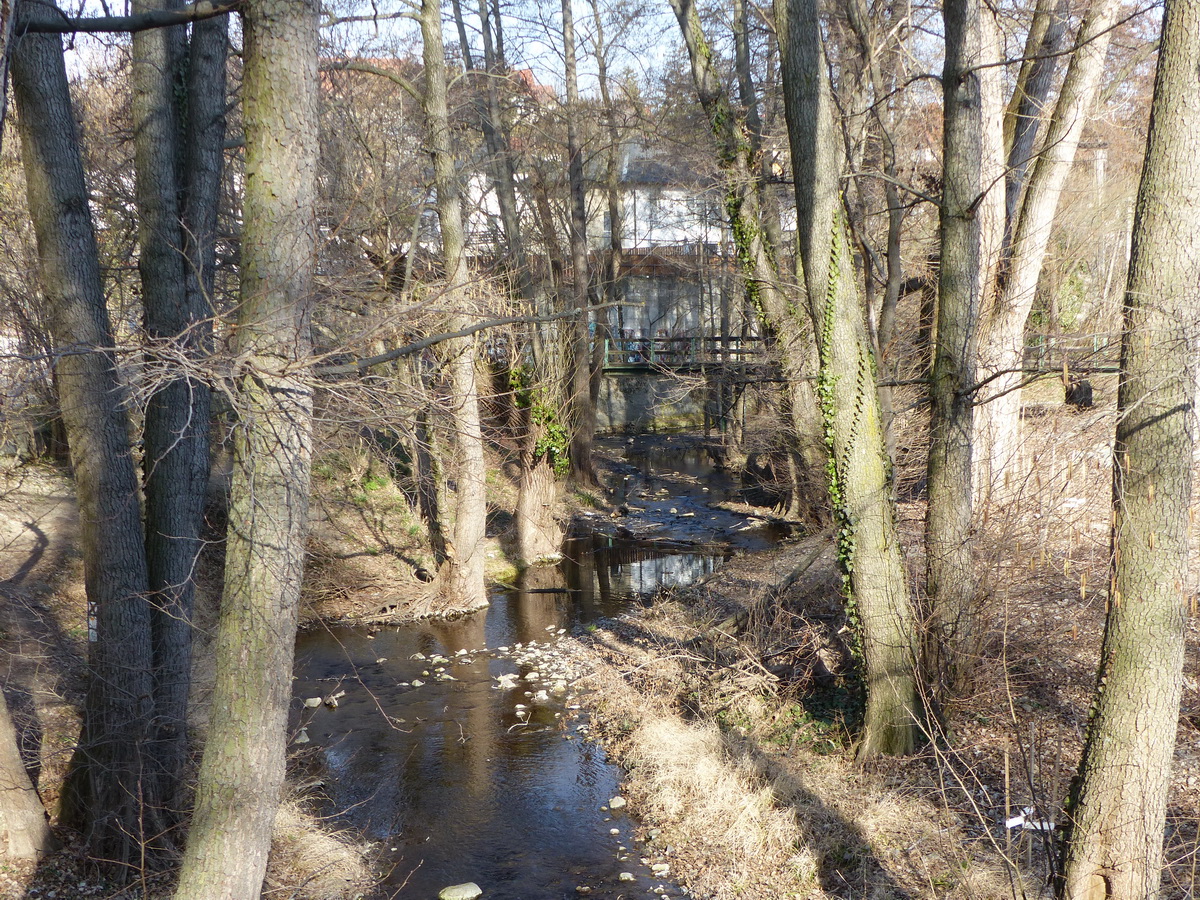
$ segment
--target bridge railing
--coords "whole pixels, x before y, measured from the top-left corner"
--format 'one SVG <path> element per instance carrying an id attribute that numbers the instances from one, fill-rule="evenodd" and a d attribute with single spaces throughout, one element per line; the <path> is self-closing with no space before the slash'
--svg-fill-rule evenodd
<path id="1" fill-rule="evenodd" d="M 691 368 L 707 364 L 734 363 L 749 363 L 760 359 L 763 348 L 762 338 L 753 336 L 721 337 L 658 336 L 654 337 L 610 337 L 605 339 L 604 364 L 605 369 L 636 368 L 661 368 L 668 369 Z"/>

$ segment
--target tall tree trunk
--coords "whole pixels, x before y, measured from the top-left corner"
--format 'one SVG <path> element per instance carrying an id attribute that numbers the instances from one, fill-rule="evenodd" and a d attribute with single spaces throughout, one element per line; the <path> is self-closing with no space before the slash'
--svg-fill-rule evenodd
<path id="1" fill-rule="evenodd" d="M 819 413 L 809 381 L 815 354 L 813 342 L 792 302 L 786 296 L 764 232 L 759 190 L 760 175 L 748 140 L 713 63 L 694 0 L 670 0 L 687 47 L 697 94 L 719 149 L 719 162 L 724 178 L 725 206 L 746 291 L 748 306 L 756 312 L 774 338 L 780 355 L 787 395 L 783 403 L 789 429 L 788 448 L 793 458 L 789 471 L 811 475 L 825 468 L 825 456 L 819 436 L 821 432 Z M 807 484 L 792 483 L 788 513 L 799 517 L 809 492 Z"/>
<path id="2" fill-rule="evenodd" d="M 1029 166 L 1034 158 L 1036 141 L 1042 123 L 1047 117 L 1046 105 L 1053 82 L 1060 48 L 1066 29 L 1069 12 L 1067 0 L 1038 0 L 1028 34 L 1022 63 L 1004 121 L 1007 167 L 1005 197 L 1006 240 L 1016 222 Z"/>
<path id="3" fill-rule="evenodd" d="M 917 709 L 915 682 L 915 625 L 898 540 L 870 348 L 857 291 L 839 186 L 843 167 L 843 151 L 827 71 L 816 0 L 781 0 L 777 13 L 783 61 L 784 94 L 796 182 L 797 228 L 809 304 L 820 351 L 819 395 L 829 453 L 830 494 L 838 527 L 839 555 L 846 572 L 850 620 L 858 638 L 866 678 L 867 706 L 859 758 L 910 752 L 914 745 Z"/>
<path id="4" fill-rule="evenodd" d="M 443 597 L 455 606 L 477 607 L 487 605 L 484 572 L 486 509 L 486 470 L 479 407 L 475 339 L 470 336 L 447 341 L 451 389 L 451 415 L 456 455 L 454 532 L 443 587 Z M 451 311 L 450 331 L 458 331 L 470 324 L 467 314 L 469 277 L 448 110 L 446 68 L 439 0 L 423 0 L 420 16 L 425 80 L 424 106 L 433 158 L 436 199 L 446 274 L 445 306 Z"/>
<path id="5" fill-rule="evenodd" d="M 65 818 L 83 826 L 92 856 L 120 867 L 138 864 L 145 839 L 141 805 L 143 768 L 152 707 L 150 617 L 137 479 L 130 448 L 123 387 L 118 376 L 88 200 L 60 37 L 25 33 L 12 56 L 12 69 L 29 203 L 34 222 L 47 317 L 57 352 L 55 373 L 76 483 L 87 596 L 95 615 L 96 638 L 89 646 L 90 681 L 80 743 L 64 803 Z M 57 17 L 57 9 L 25 5 L 25 15 Z"/>
<path id="6" fill-rule="evenodd" d="M 589 328 L 589 276 L 583 155 L 578 132 L 578 118 L 580 110 L 572 0 L 562 0 L 563 33 L 566 91 L 566 114 L 570 223 L 569 238 L 572 266 L 572 301 L 579 314 L 572 324 L 571 357 L 572 370 L 570 403 L 571 447 L 570 456 L 571 478 L 577 484 L 585 487 L 594 485 L 596 480 L 592 449 L 597 420 L 592 391 L 592 359 Z"/>
<path id="7" fill-rule="evenodd" d="M 1116 0 L 1093 0 L 1083 21 L 1042 150 L 1033 165 L 1005 264 L 1002 290 L 981 316 L 979 379 L 989 382 L 981 393 L 975 431 L 979 463 L 976 467 L 976 496 L 986 498 L 995 490 L 1003 490 L 1005 475 L 1015 459 L 1020 442 L 1020 402 L 1025 326 L 1035 298 L 1037 284 L 1050 240 L 1053 218 L 1099 86 L 1117 6 Z"/>
<path id="8" fill-rule="evenodd" d="M 136 189 L 139 230 L 139 265 L 147 333 L 162 368 L 164 380 L 147 404 L 144 429 L 145 537 L 151 601 L 155 716 L 150 754 L 155 775 L 145 791 L 145 802 L 157 809 L 162 828 L 169 826 L 180 808 L 179 788 L 187 757 L 186 715 L 191 663 L 191 632 L 195 585 L 194 579 L 208 478 L 209 386 L 180 368 L 179 357 L 198 360 L 209 352 L 216 221 L 224 132 L 226 17 L 196 24 L 190 65 L 186 65 L 183 27 L 148 30 L 134 34 L 132 67 Z M 159 8 L 158 4 L 134 3 L 134 13 Z"/>
<path id="9" fill-rule="evenodd" d="M 17 734 L 5 699 L 0 692 L 0 823 L 0 862 L 35 861 L 48 849 L 51 838 L 45 810 L 24 766 Z M 0 133 L 2 133 L 7 103 L 8 76 L 11 42 L 15 21 L 15 4 L 0 6 Z"/>
<path id="10" fill-rule="evenodd" d="M 1126 292 L 1113 480 L 1112 581 L 1096 691 L 1083 756 L 1069 803 L 1061 896 L 1070 900 L 1158 897 L 1161 882 L 1166 804 L 1178 720 L 1187 619 L 1187 597 L 1195 588 L 1195 572 L 1188 572 L 1189 517 L 1196 432 L 1195 412 L 1197 367 L 1200 350 L 1200 92 L 1200 1 L 1167 0 L 1146 156 L 1137 202 L 1133 249 Z"/>
<path id="11" fill-rule="evenodd" d="M 927 594 L 931 605 L 926 646 L 926 672 L 935 685 L 962 685 L 978 647 L 972 545 L 972 454 L 977 326 L 982 305 L 993 287 L 1004 226 L 1001 156 L 1000 101 L 998 27 L 991 9 L 981 0 L 947 0 L 944 9 L 947 51 L 943 74 L 944 111 L 943 192 L 940 218 L 941 242 L 937 336 L 929 395 L 931 408 L 927 514 L 925 523 Z"/>
<path id="12" fill-rule="evenodd" d="M 240 900 L 259 896 L 284 775 L 286 725 L 306 532 L 311 453 L 312 397 L 307 375 L 316 229 L 317 97 L 317 9 L 309 0 L 249 0 L 244 9 L 243 115 L 246 144 L 241 293 L 233 377 L 237 414 L 224 591 L 216 645 L 216 673 L 209 730 L 198 777 L 195 810 L 176 897 L 188 900 Z"/>

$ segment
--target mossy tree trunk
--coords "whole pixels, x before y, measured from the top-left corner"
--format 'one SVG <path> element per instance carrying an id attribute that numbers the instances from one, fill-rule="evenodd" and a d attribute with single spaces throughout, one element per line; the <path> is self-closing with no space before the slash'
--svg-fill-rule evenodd
<path id="1" fill-rule="evenodd" d="M 1187 598 L 1195 588 L 1195 572 L 1188 572 L 1189 518 L 1196 433 L 1195 404 L 1197 355 L 1200 345 L 1200 127 L 1200 1 L 1167 0 L 1146 156 L 1136 207 L 1131 260 L 1126 292 L 1113 481 L 1112 581 L 1096 691 L 1082 759 L 1069 802 L 1061 896 L 1069 900 L 1158 897 L 1160 889 L 1167 794 L 1178 722 L 1187 618 Z"/>
<path id="2" fill-rule="evenodd" d="M 244 900 L 260 894 L 284 774 L 287 715 L 306 534 L 312 434 L 312 399 L 308 368 L 316 228 L 317 98 L 317 7 L 306 0 L 251 0 L 243 8 L 244 49 L 243 112 L 246 146 L 241 292 L 232 387 L 238 420 L 234 430 L 234 467 L 226 548 L 225 586 L 218 628 L 212 710 L 197 786 L 195 809 L 176 896 L 188 900 Z"/>
<path id="3" fill-rule="evenodd" d="M 767 235 L 760 191 L 762 179 L 754 143 L 747 137 L 754 132 L 743 113 L 736 112 L 716 69 L 694 0 L 670 0 L 685 42 L 698 97 L 717 145 L 725 192 L 725 209 L 734 241 L 748 305 L 770 331 L 779 352 L 786 390 L 783 404 L 788 430 L 788 449 L 793 458 L 789 467 L 792 479 L 788 513 L 794 517 L 814 512 L 808 477 L 825 466 L 819 414 L 810 381 L 815 355 L 813 340 L 797 304 L 786 295 Z"/>
<path id="4" fill-rule="evenodd" d="M 784 95 L 796 183 L 799 246 L 811 312 L 820 352 L 819 395 L 828 450 L 830 494 L 838 530 L 839 556 L 846 570 L 847 599 L 865 673 L 867 704 L 859 757 L 908 753 L 913 749 L 916 728 L 915 625 L 896 529 L 888 462 L 881 428 L 874 362 L 858 295 L 839 186 L 843 167 L 843 151 L 828 77 L 816 0 L 781 0 L 776 10 L 783 60 Z"/>

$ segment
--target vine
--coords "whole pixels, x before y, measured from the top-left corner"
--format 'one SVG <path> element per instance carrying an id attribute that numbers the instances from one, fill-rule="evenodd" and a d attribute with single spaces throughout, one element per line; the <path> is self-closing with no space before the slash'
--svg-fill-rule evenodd
<path id="1" fill-rule="evenodd" d="M 835 212 L 831 226 L 831 241 L 825 301 L 819 338 L 819 367 L 816 390 L 821 415 L 823 437 L 827 450 L 826 472 L 828 477 L 828 489 L 834 517 L 838 561 L 841 568 L 848 624 L 851 632 L 851 652 L 858 660 L 862 658 L 861 625 L 853 590 L 853 581 L 856 540 L 853 518 L 840 475 L 836 445 L 836 427 L 837 407 L 836 388 L 838 377 L 832 373 L 832 355 L 841 269 L 841 222 L 839 213 Z M 854 439 L 853 428 L 844 448 L 843 456 L 850 454 Z M 857 391 L 856 406 L 861 406 L 861 391 Z"/>
<path id="2" fill-rule="evenodd" d="M 517 408 L 529 411 L 531 425 L 540 431 L 533 452 L 534 462 L 545 457 L 557 477 L 564 477 L 569 469 L 570 434 L 559 419 L 558 412 L 549 400 L 543 387 L 530 384 L 529 374 L 523 366 L 517 366 L 511 370 L 509 380 Z"/>

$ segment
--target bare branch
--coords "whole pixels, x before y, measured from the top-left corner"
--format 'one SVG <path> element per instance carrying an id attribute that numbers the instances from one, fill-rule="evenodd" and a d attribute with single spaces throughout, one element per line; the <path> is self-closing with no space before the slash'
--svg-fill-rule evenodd
<path id="1" fill-rule="evenodd" d="M 38 0 L 26 0 L 53 12 L 53 18 L 48 16 L 32 21 L 26 20 L 17 24 L 15 31 L 17 35 L 29 33 L 133 33 L 205 20 L 240 10 L 240 0 L 224 0 L 220 3 L 209 0 L 199 0 L 176 10 L 151 10 L 140 14 L 123 16 L 72 17 L 65 14 L 52 5 Z"/>

